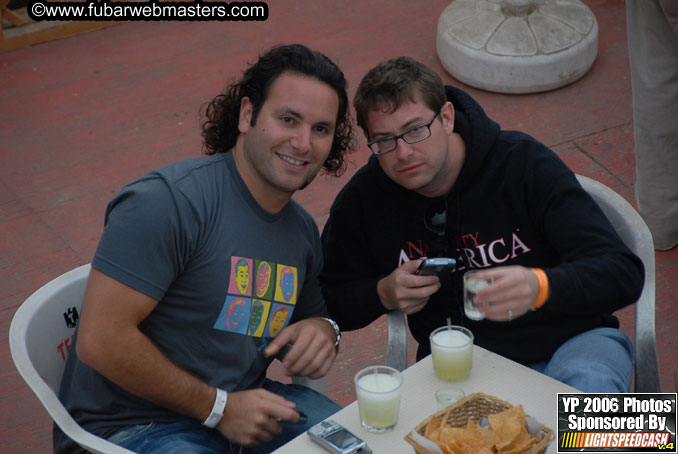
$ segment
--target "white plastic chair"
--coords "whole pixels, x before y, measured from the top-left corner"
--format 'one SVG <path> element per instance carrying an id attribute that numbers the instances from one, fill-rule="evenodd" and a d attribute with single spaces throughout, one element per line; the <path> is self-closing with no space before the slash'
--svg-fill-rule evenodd
<path id="1" fill-rule="evenodd" d="M 87 264 L 74 269 L 50 281 L 30 296 L 21 306 L 13 317 L 9 331 L 10 351 L 15 364 L 20 374 L 39 399 L 54 421 L 65 434 L 85 449 L 96 454 L 134 454 L 133 452 L 116 445 L 85 430 L 76 423 L 57 397 L 67 354 L 71 347 L 75 325 L 67 323 L 67 318 L 73 314 L 72 309 L 80 313 L 86 284 L 91 266 Z"/>
<path id="2" fill-rule="evenodd" d="M 641 295 L 636 303 L 635 314 L 635 338 L 634 342 L 635 358 L 635 370 L 634 393 L 650 393 L 661 392 L 656 344 L 655 323 L 655 258 L 652 237 L 648 227 L 634 208 L 622 197 L 607 186 L 588 177 L 577 175 L 579 182 L 598 204 L 624 242 L 643 262 L 645 269 L 645 281 Z M 403 313 L 398 311 L 388 313 L 388 328 L 389 332 L 386 359 L 386 364 L 402 371 L 407 367 L 407 329 Z"/>
<path id="3" fill-rule="evenodd" d="M 67 356 L 72 345 L 72 339 L 75 329 L 75 323 L 68 324 L 67 319 L 72 314 L 81 312 L 85 290 L 91 267 L 87 264 L 69 271 L 49 282 L 32 294 L 20 307 L 13 317 L 9 331 L 10 349 L 15 365 L 22 377 L 39 399 L 54 421 L 66 435 L 84 448 L 96 454 L 133 454 L 133 452 L 114 444 L 87 431 L 76 423 L 57 397 Z M 294 382 L 308 386 L 324 394 L 326 389 L 324 379 L 313 380 L 303 377 L 293 377 Z"/>
<path id="4" fill-rule="evenodd" d="M 661 391 L 656 343 L 655 322 L 655 254 L 651 232 L 642 218 L 634 208 L 622 197 L 610 188 L 595 180 L 581 175 L 577 175 L 578 180 L 585 190 L 593 197 L 627 246 L 642 260 L 645 270 L 645 280 L 642 292 L 636 303 L 635 312 L 635 337 L 634 341 L 635 359 L 635 376 L 634 393 L 657 393 Z"/>

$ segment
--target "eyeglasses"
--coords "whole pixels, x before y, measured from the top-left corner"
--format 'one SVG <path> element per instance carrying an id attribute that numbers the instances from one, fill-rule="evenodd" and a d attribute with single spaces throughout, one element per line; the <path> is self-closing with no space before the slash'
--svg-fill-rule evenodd
<path id="1" fill-rule="evenodd" d="M 416 126 L 412 128 L 400 135 L 385 137 L 368 143 L 368 145 L 373 154 L 380 155 L 390 152 L 396 149 L 398 139 L 402 139 L 405 143 L 412 144 L 425 140 L 431 136 L 430 126 L 439 114 L 439 112 L 437 112 L 429 123 Z"/>

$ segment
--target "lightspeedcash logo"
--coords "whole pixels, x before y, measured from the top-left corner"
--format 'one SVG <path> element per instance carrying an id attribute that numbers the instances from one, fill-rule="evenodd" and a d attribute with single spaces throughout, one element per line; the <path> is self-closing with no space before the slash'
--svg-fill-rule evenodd
<path id="1" fill-rule="evenodd" d="M 558 393 L 558 445 L 557 449 L 558 453 L 575 452 L 634 452 L 676 452 L 676 393 L 636 394 L 562 394 Z"/>

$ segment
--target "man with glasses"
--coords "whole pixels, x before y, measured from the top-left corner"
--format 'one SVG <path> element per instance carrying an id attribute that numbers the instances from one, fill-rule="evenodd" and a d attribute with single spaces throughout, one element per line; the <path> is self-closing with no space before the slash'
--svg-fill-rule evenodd
<path id="1" fill-rule="evenodd" d="M 345 331 L 364 327 L 388 311 L 397 310 L 407 314 L 409 327 L 418 344 L 417 359 L 430 353 L 428 335 L 450 318 L 454 324 L 464 325 L 474 333 L 476 344 L 533 368 L 587 392 L 622 392 L 630 390 L 633 363 L 631 341 L 619 329 L 613 312 L 636 301 L 643 286 L 643 263 L 625 246 L 594 201 L 579 185 L 575 176 L 550 149 L 524 133 L 502 130 L 468 94 L 454 87 L 444 86 L 439 76 L 425 65 L 406 57 L 381 62 L 362 79 L 354 100 L 358 123 L 366 135 L 373 155 L 336 197 L 322 235 L 325 262 L 321 283 L 330 314 Z M 470 269 L 482 269 L 478 277 L 492 277 L 493 283 L 478 292 L 475 301 L 486 318 L 476 321 L 464 317 L 461 276 Z M 422 256 L 456 258 L 456 270 L 439 276 L 416 275 Z"/>

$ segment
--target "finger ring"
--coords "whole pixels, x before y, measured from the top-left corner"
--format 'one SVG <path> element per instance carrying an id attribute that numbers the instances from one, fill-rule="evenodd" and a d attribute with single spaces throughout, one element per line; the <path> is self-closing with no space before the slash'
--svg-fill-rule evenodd
<path id="1" fill-rule="evenodd" d="M 511 321 L 513 320 L 514 316 L 514 315 L 512 310 L 508 310 L 508 320 Z"/>

